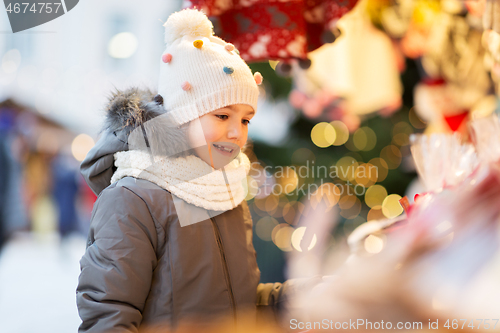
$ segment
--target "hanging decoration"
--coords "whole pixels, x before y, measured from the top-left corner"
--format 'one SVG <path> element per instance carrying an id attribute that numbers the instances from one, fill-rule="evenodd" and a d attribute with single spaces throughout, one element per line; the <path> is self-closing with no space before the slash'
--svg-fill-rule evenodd
<path id="1" fill-rule="evenodd" d="M 500 67 L 494 59 L 500 60 L 500 34 L 492 30 L 482 42 L 483 26 L 481 19 L 485 6 L 484 1 L 430 0 L 367 0 L 367 11 L 373 24 L 386 33 L 393 41 L 397 51 L 405 57 L 415 59 L 419 66 L 422 81 L 414 90 L 414 103 L 418 116 L 427 122 L 427 132 L 436 132 L 445 133 L 458 132 L 467 137 L 467 123 L 471 118 L 471 113 L 490 114 L 495 107 L 496 103 L 491 94 L 492 83 L 488 72 Z M 486 52 L 483 44 L 488 44 L 490 52 Z M 499 69 L 497 78 L 500 78 Z"/>
<path id="2" fill-rule="evenodd" d="M 213 20 L 217 35 L 235 45 L 243 59 L 248 62 L 274 60 L 280 60 L 289 61 L 293 59 L 307 59 L 307 52 L 314 50 L 326 43 L 332 42 L 335 38 L 331 32 L 340 18 L 355 6 L 358 0 L 300 0 L 280 1 L 258 0 L 193 0 L 184 2 L 184 7 L 202 9 Z"/>
<path id="3" fill-rule="evenodd" d="M 423 70 L 428 77 L 415 90 L 415 99 L 416 109 L 422 119 L 428 121 L 428 132 L 439 132 L 443 133 L 458 132 L 467 137 L 468 133 L 467 125 L 471 112 L 491 113 L 495 107 L 495 103 L 484 102 L 490 101 L 491 81 L 487 68 L 484 66 L 485 50 L 482 45 L 482 31 L 472 24 L 468 18 L 463 16 L 462 12 L 455 14 L 443 10 L 435 17 L 431 31 L 426 42 L 425 52 L 420 58 Z M 439 78 L 440 84 L 428 84 L 433 80 L 428 78 Z"/>
<path id="4" fill-rule="evenodd" d="M 290 101 L 293 106 L 302 110 L 307 117 L 314 118 L 322 116 L 330 120 L 342 120 L 352 132 L 357 129 L 360 123 L 360 118 L 377 111 L 384 115 L 388 115 L 397 110 L 401 105 L 402 88 L 399 78 L 398 64 L 402 61 L 395 52 L 393 44 L 389 37 L 381 31 L 374 27 L 366 13 L 365 2 L 361 2 L 355 9 L 343 17 L 338 23 L 342 35 L 332 44 L 324 45 L 320 48 L 309 53 L 312 64 L 308 70 L 301 69 L 298 65 L 293 65 L 293 81 L 296 89 L 290 94 Z"/>

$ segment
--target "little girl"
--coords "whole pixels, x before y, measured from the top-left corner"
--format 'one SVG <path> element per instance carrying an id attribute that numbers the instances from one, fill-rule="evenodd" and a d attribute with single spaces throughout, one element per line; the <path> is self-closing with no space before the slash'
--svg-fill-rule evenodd
<path id="1" fill-rule="evenodd" d="M 231 316 L 236 320 L 241 310 L 254 315 L 259 304 L 276 306 L 281 284 L 259 284 L 260 274 L 252 241 L 252 223 L 243 186 L 250 164 L 246 155 L 241 150 L 247 141 L 248 123 L 257 110 L 258 86 L 263 78 L 259 74 L 253 75 L 232 45 L 213 35 L 211 23 L 204 14 L 196 10 L 184 10 L 171 15 L 165 25 L 166 49 L 162 57 L 158 95 L 136 89 L 115 93 L 108 106 L 105 130 L 96 145 L 88 154 L 81 167 L 82 172 L 92 190 L 99 196 L 94 206 L 86 252 L 81 260 L 81 272 L 77 289 L 77 305 L 82 322 L 79 332 L 136 332 L 141 328 L 175 327 L 186 321 L 205 322 L 219 316 Z"/>

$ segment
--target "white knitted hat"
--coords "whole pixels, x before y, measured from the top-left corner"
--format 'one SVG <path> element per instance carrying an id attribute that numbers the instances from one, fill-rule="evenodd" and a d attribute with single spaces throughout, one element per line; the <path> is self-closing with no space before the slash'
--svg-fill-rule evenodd
<path id="1" fill-rule="evenodd" d="M 166 110 L 170 112 L 176 121 L 180 124 L 186 123 L 212 111 L 232 104 L 248 104 L 257 110 L 258 89 L 257 84 L 262 83 L 262 76 L 258 73 L 252 74 L 250 69 L 232 45 L 213 35 L 213 25 L 204 13 L 194 9 L 184 9 L 171 15 L 164 25 L 166 48 L 162 56 L 158 92 L 163 98 L 163 104 Z"/>

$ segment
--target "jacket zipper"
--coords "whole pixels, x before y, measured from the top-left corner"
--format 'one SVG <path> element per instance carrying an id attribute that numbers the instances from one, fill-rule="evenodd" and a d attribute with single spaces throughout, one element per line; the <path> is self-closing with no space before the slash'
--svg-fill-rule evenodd
<path id="1" fill-rule="evenodd" d="M 231 282 L 229 272 L 226 258 L 223 246 L 219 228 L 214 219 L 215 218 L 210 217 L 215 233 L 217 242 L 218 244 L 219 250 L 223 264 L 223 268 L 225 276 L 226 284 L 228 289 L 231 307 L 233 311 L 233 315 L 235 321 L 236 319 L 236 309 L 233 291 L 232 290 Z"/>

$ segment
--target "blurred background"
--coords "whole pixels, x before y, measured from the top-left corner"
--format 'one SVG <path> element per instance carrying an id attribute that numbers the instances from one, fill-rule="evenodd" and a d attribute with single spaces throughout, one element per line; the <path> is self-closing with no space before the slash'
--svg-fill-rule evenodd
<path id="1" fill-rule="evenodd" d="M 257 0 L 213 1 L 106 1 L 86 0 L 64 15 L 43 25 L 13 34 L 5 11 L 0 11 L 0 322 L 3 332 L 75 332 L 79 322 L 75 300 L 80 258 L 84 252 L 92 207 L 96 198 L 79 173 L 79 164 L 97 140 L 102 126 L 107 98 L 113 90 L 135 86 L 156 88 L 161 54 L 164 49 L 162 24 L 171 13 L 184 7 L 197 6 L 213 18 L 216 35 L 234 44 L 253 71 L 260 71 L 264 78 L 258 112 L 250 124 L 250 137 L 253 143 L 252 159 L 259 162 L 258 172 L 250 175 L 248 201 L 254 221 L 254 240 L 263 282 L 285 281 L 285 258 L 297 250 L 305 229 L 297 226 L 307 197 L 319 188 L 328 189 L 330 205 L 338 208 L 338 225 L 328 240 L 328 249 L 336 253 L 329 266 L 333 272 L 345 259 L 347 251 L 346 237 L 357 227 L 368 221 L 396 217 L 404 212 L 398 201 L 406 194 L 411 201 L 415 193 L 423 192 L 410 154 L 409 137 L 412 133 L 459 133 L 467 138 L 467 121 L 477 116 L 496 112 L 500 36 L 485 1 L 429 0 L 322 0 L 275 2 Z M 380 252 L 383 243 L 365 243 L 367 252 Z M 273 191 L 279 185 L 287 191 Z"/>

